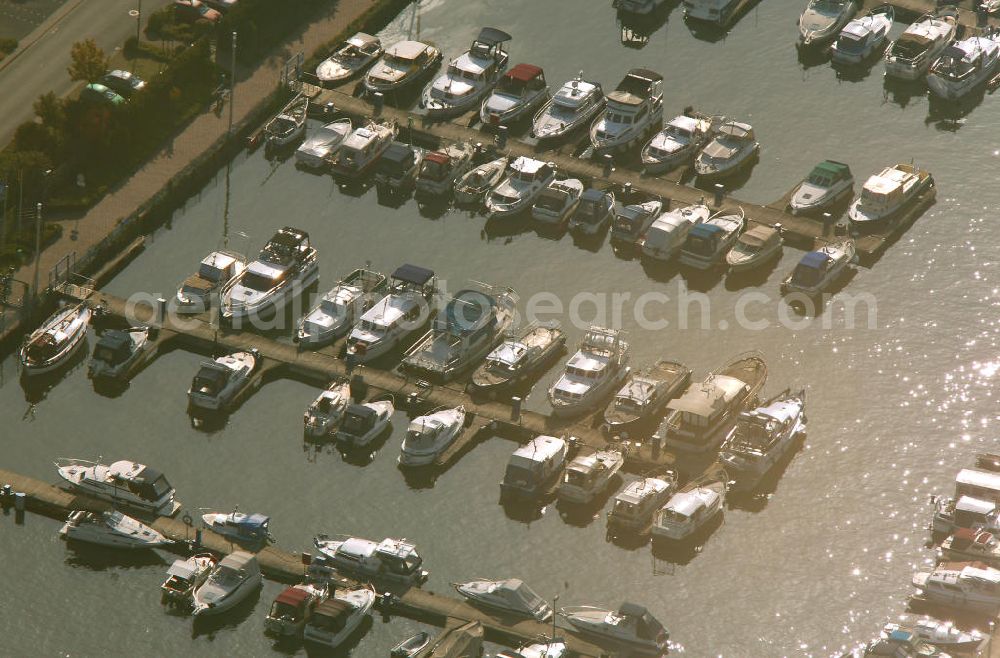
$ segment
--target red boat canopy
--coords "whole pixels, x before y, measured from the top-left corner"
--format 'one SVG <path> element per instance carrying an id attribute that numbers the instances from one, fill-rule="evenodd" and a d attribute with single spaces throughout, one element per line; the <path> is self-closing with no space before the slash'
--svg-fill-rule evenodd
<path id="1" fill-rule="evenodd" d="M 504 76 L 522 82 L 528 82 L 542 75 L 543 71 L 540 67 L 533 65 L 524 63 L 520 63 L 509 70 Z"/>
<path id="2" fill-rule="evenodd" d="M 302 607 L 310 596 L 309 593 L 302 589 L 294 587 L 288 587 L 276 598 L 275 602 L 284 604 L 296 608 Z"/>
<path id="3" fill-rule="evenodd" d="M 433 162 L 437 163 L 441 165 L 447 165 L 450 161 L 450 157 L 443 153 L 435 151 L 425 155 L 425 161 Z"/>

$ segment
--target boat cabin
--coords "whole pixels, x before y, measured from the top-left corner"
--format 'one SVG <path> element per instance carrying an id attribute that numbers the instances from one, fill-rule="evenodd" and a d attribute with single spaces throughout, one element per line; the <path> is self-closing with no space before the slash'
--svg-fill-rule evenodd
<path id="1" fill-rule="evenodd" d="M 944 551 L 952 551 L 968 555 L 990 559 L 994 557 L 1000 549 L 1000 544 L 994 534 L 985 530 L 961 527 L 941 544 Z"/>
<path id="2" fill-rule="evenodd" d="M 822 284 L 835 264 L 828 254 L 821 251 L 812 251 L 804 255 L 793 271 L 791 278 L 791 285 L 802 288 L 815 288 Z"/>
<path id="3" fill-rule="evenodd" d="M 652 157 L 665 158 L 674 154 L 678 147 L 690 144 L 700 133 L 704 132 L 707 122 L 685 115 L 681 115 L 671 119 L 664 129 L 654 137 L 650 144 L 649 153 Z"/>
<path id="4" fill-rule="evenodd" d="M 316 598 L 311 592 L 299 587 L 291 586 L 282 591 L 274 601 L 268 614 L 268 619 L 278 620 L 291 625 L 297 625 L 305 620 L 316 606 Z"/>
<path id="5" fill-rule="evenodd" d="M 717 509 L 709 505 L 708 496 L 704 490 L 694 490 L 675 494 L 660 512 L 657 524 L 661 527 L 682 532 L 688 532 L 704 523 Z"/>
<path id="6" fill-rule="evenodd" d="M 618 627 L 624 630 L 631 630 L 637 640 L 641 642 L 652 642 L 659 646 L 667 641 L 668 633 L 661 623 L 643 606 L 625 601 L 620 607 L 613 623 Z"/>
<path id="7" fill-rule="evenodd" d="M 692 226 L 688 232 L 683 248 L 684 252 L 704 257 L 710 257 L 720 252 L 723 240 L 727 237 L 727 233 L 722 227 L 715 224 L 702 223 Z"/>
<path id="8" fill-rule="evenodd" d="M 369 126 L 363 126 L 356 129 L 345 138 L 338 152 L 336 166 L 346 171 L 356 171 L 365 167 L 377 154 L 380 144 L 378 131 Z"/>
<path id="9" fill-rule="evenodd" d="M 127 331 L 113 330 L 107 330 L 102 334 L 95 347 L 93 354 L 93 360 L 104 362 L 110 366 L 115 366 L 125 363 L 133 354 L 135 347 L 131 336 Z"/>
<path id="10" fill-rule="evenodd" d="M 582 224 L 591 225 L 596 224 L 604 220 L 609 210 L 608 199 L 608 192 L 593 188 L 588 188 L 582 193 L 579 204 L 576 211 L 573 216 L 574 221 Z"/>
<path id="11" fill-rule="evenodd" d="M 983 500 L 968 496 L 960 496 L 954 506 L 951 516 L 952 524 L 959 528 L 997 527 L 1000 516 L 1000 510 L 995 502 L 991 500 Z"/>
<path id="12" fill-rule="evenodd" d="M 610 453 L 599 452 L 577 457 L 573 459 L 564 472 L 562 481 L 567 485 L 586 491 L 591 491 L 599 484 L 607 478 L 607 473 L 614 468 L 616 463 L 620 465 L 620 461 L 613 462 Z"/>
<path id="13" fill-rule="evenodd" d="M 946 48 L 938 59 L 934 62 L 931 72 L 939 76 L 945 77 L 952 81 L 960 81 L 970 77 L 983 66 L 983 51 L 978 42 L 974 43 L 970 40 L 951 44 Z"/>
<path id="14" fill-rule="evenodd" d="M 756 410 L 741 413 L 727 444 L 729 449 L 751 460 L 757 459 L 767 454 L 772 447 L 785 432 L 789 424 L 795 422 L 794 418 L 788 417 L 781 420 L 767 414 Z"/>
<path id="15" fill-rule="evenodd" d="M 547 163 L 535 159 L 519 156 L 511 165 L 510 179 L 514 181 L 529 185 L 538 181 L 543 181 L 553 174 L 555 167 L 552 163 Z"/>
<path id="16" fill-rule="evenodd" d="M 506 341 L 496 348 L 489 356 L 487 360 L 487 369 L 493 372 L 509 376 L 516 374 L 518 367 L 525 361 L 530 349 L 522 343 Z"/>
<path id="17" fill-rule="evenodd" d="M 172 492 L 173 488 L 162 473 L 150 467 L 128 461 L 119 461 L 113 463 L 106 471 L 101 467 L 96 467 L 93 474 L 99 478 L 101 472 L 105 472 L 105 478 L 91 481 L 104 485 L 127 491 L 143 500 L 152 501 L 158 501 L 164 496 Z"/>
<path id="18" fill-rule="evenodd" d="M 226 515 L 223 519 L 216 518 L 212 522 L 210 528 L 226 536 L 233 537 L 240 541 L 261 542 L 269 537 L 269 525 L 270 519 L 267 515 L 257 514 L 244 515 L 246 514 L 231 513 Z"/>
<path id="19" fill-rule="evenodd" d="M 212 362 L 210 363 L 204 363 L 196 374 L 192 381 L 191 392 L 200 395 L 211 398 L 217 397 L 227 385 L 233 372 L 230 368 L 217 363 Z"/>
<path id="20" fill-rule="evenodd" d="M 349 538 L 338 545 L 334 553 L 337 568 L 342 568 L 351 571 L 362 572 L 384 576 L 392 576 L 409 578 L 414 575 L 421 575 L 422 560 L 413 544 L 403 540 L 388 538 L 378 543 L 362 538 Z"/>
<path id="21" fill-rule="evenodd" d="M 724 163 L 734 158 L 744 146 L 755 141 L 755 136 L 753 128 L 749 124 L 733 121 L 722 124 L 718 131 L 718 135 L 705 147 L 703 154 L 711 161 L 715 163 Z"/>
<path id="22" fill-rule="evenodd" d="M 613 229 L 613 234 L 619 239 L 637 239 L 654 221 L 652 209 L 641 205 L 637 204 L 622 207 L 615 214 Z"/>
<path id="23" fill-rule="evenodd" d="M 511 35 L 501 30 L 490 27 L 483 27 L 469 49 L 470 56 L 478 59 L 495 61 L 501 68 L 506 66 L 508 55 L 504 48 L 504 43 L 512 39 Z"/>
<path id="24" fill-rule="evenodd" d="M 904 201 L 904 189 L 912 178 L 916 178 L 914 174 L 894 168 L 888 168 L 879 174 L 871 176 L 864 184 L 861 195 L 860 204 L 867 214 L 878 216 L 886 214 L 899 206 Z"/>
<path id="25" fill-rule="evenodd" d="M 335 636 L 344 630 L 355 609 L 350 603 L 331 596 L 317 606 L 307 624 L 308 628 L 307 636 L 311 633 L 318 633 L 322 636 Z"/>
<path id="26" fill-rule="evenodd" d="M 395 269 L 390 278 L 390 286 L 394 294 L 400 294 L 407 291 L 416 293 L 423 297 L 428 298 L 436 291 L 436 280 L 434 272 L 429 269 L 409 264 L 405 264 Z"/>
<path id="27" fill-rule="evenodd" d="M 376 410 L 368 406 L 357 404 L 352 404 L 347 406 L 342 419 L 340 430 L 343 433 L 352 436 L 364 436 L 374 428 L 378 418 L 378 414 Z"/>
<path id="28" fill-rule="evenodd" d="M 547 87 L 542 68 L 531 64 L 520 63 L 509 70 L 501 77 L 495 88 L 495 93 L 521 98 L 534 96 Z"/>
<path id="29" fill-rule="evenodd" d="M 346 40 L 343 48 L 337 53 L 338 57 L 345 59 L 364 59 L 378 55 L 382 48 L 379 38 L 375 37 L 363 32 L 359 32 Z"/>
<path id="30" fill-rule="evenodd" d="M 645 478 L 631 483 L 622 491 L 615 496 L 612 508 L 609 512 L 609 522 L 630 525 L 634 525 L 649 521 L 656 510 L 662 503 L 661 499 L 668 495 L 672 488 L 671 484 L 661 479 L 655 478 Z"/>
<path id="31" fill-rule="evenodd" d="M 385 62 L 403 69 L 408 73 L 413 69 L 417 69 L 425 65 L 432 55 L 433 51 L 429 45 L 418 41 L 407 40 L 394 44 L 387 49 L 385 55 Z"/>
<path id="32" fill-rule="evenodd" d="M 654 103 L 662 99 L 662 75 L 647 69 L 636 68 L 629 71 L 618 85 L 615 90 L 608 94 L 608 120 L 614 123 L 631 123 L 640 121 L 650 108 L 643 105 L 650 100 Z"/>
<path id="33" fill-rule="evenodd" d="M 614 410 L 637 416 L 642 416 L 647 413 L 661 401 L 661 394 L 656 381 L 642 376 L 635 376 L 616 395 L 614 401 Z"/>
<path id="34" fill-rule="evenodd" d="M 870 24 L 863 23 L 858 21 L 851 21 L 844 27 L 839 36 L 836 43 L 836 48 L 840 52 L 852 55 L 859 55 L 868 51 L 872 44 L 877 40 L 882 38 L 882 33 L 873 31 Z"/>
<path id="35" fill-rule="evenodd" d="M 835 161 L 827 160 L 815 166 L 805 181 L 811 184 L 824 189 L 829 189 L 843 181 L 852 180 L 853 176 L 848 165 Z"/>
<path id="36" fill-rule="evenodd" d="M 242 270 L 244 265 L 242 259 L 233 254 L 222 252 L 213 252 L 201 261 L 197 274 L 190 277 L 183 284 L 182 291 L 187 297 L 202 296 L 211 289 L 230 280 Z"/>
<path id="37" fill-rule="evenodd" d="M 305 260 L 312 252 L 309 235 L 306 231 L 290 227 L 284 227 L 277 232 L 268 242 L 260 254 L 260 260 L 280 266 L 290 266 Z"/>
<path id="38" fill-rule="evenodd" d="M 398 142 L 394 142 L 385 149 L 378 162 L 376 169 L 376 175 L 384 176 L 390 180 L 397 180 L 405 178 L 414 168 L 417 163 L 417 155 L 411 146 Z"/>
<path id="39" fill-rule="evenodd" d="M 712 441 L 714 432 L 730 418 L 737 404 L 745 399 L 749 392 L 747 383 L 734 377 L 723 375 L 712 375 L 704 382 L 688 388 L 681 397 L 670 401 L 666 407 L 671 411 L 666 421 L 675 440 L 699 445 Z"/>
<path id="40" fill-rule="evenodd" d="M 425 155 L 422 162 L 420 170 L 418 174 L 418 179 L 426 180 L 436 182 L 444 181 L 453 170 L 452 158 L 446 153 L 439 151 L 434 151 Z"/>
<path id="41" fill-rule="evenodd" d="M 781 243 L 781 236 L 778 230 L 772 227 L 764 225 L 755 225 L 754 227 L 740 235 L 734 246 L 736 253 L 747 256 L 751 256 L 774 249 Z"/>
<path id="42" fill-rule="evenodd" d="M 520 493 L 530 495 L 536 494 L 545 483 L 563 465 L 568 447 L 563 439 L 543 435 L 535 438 L 525 445 L 517 449 L 510 457 L 501 486 L 504 492 Z"/>
<path id="43" fill-rule="evenodd" d="M 1000 503 L 1000 473 L 989 472 L 976 469 L 962 469 L 955 478 L 955 498 L 968 497 Z"/>

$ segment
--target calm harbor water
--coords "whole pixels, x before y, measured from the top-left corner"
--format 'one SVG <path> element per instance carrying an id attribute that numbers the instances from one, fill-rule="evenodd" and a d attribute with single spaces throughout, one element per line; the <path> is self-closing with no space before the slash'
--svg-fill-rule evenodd
<path id="1" fill-rule="evenodd" d="M 797 2 L 761 2 L 723 40 L 696 39 L 675 7 L 643 48 L 624 47 L 613 10 L 603 0 L 424 2 L 419 37 L 436 42 L 451 57 L 465 47 L 481 25 L 497 25 L 513 34 L 512 60 L 541 64 L 553 87 L 580 71 L 612 87 L 629 66 L 647 66 L 664 73 L 668 117 L 688 105 L 752 122 L 762 145 L 761 161 L 737 196 L 762 203 L 779 198 L 818 161 L 828 158 L 849 162 L 859 180 L 886 165 L 913 159 L 934 173 L 939 201 L 870 269 L 859 269 L 841 294 L 870 294 L 877 304 L 877 325 L 850 327 L 836 302 L 818 319 L 783 322 L 777 284 L 802 254 L 791 248 L 764 281 L 692 280 L 711 302 L 707 325 L 677 326 L 680 310 L 672 301 L 648 313 L 671 322 L 663 331 L 641 330 L 626 303 L 621 326 L 630 332 L 635 367 L 664 356 L 685 362 L 698 378 L 742 350 L 762 349 L 771 368 L 766 394 L 791 386 L 808 388 L 809 435 L 769 497 L 725 512 L 724 521 L 698 554 L 657 560 L 648 546 L 622 548 L 604 539 L 604 518 L 567 523 L 553 505 L 530 517 L 511 518 L 497 503 L 500 479 L 513 443 L 486 440 L 430 486 L 410 487 L 394 464 L 407 418 L 398 413 L 394 431 L 367 465 L 347 463 L 335 452 L 303 449 L 300 414 L 317 390 L 285 379 L 267 385 L 211 433 L 193 427 L 186 414 L 186 389 L 202 358 L 179 350 L 160 358 L 115 399 L 96 395 L 80 366 L 46 392 L 24 391 L 11 357 L 0 366 L 0 412 L 5 423 L 2 467 L 54 482 L 54 457 L 133 458 L 166 471 L 186 507 L 255 510 L 269 514 L 280 546 L 304 551 L 317 531 L 415 539 L 431 571 L 430 588 L 444 593 L 456 579 L 518 576 L 561 604 L 617 605 L 628 598 L 647 605 L 689 656 L 830 655 L 874 635 L 883 622 L 906 613 L 911 574 L 934 558 L 925 544 L 929 494 L 947 492 L 955 472 L 994 444 L 998 282 L 994 267 L 997 239 L 989 222 L 1000 202 L 997 180 L 1000 107 L 990 95 L 964 118 L 945 120 L 932 116 L 925 96 L 884 89 L 880 62 L 862 80 L 841 81 L 827 63 L 803 66 L 794 49 Z M 486 230 L 483 218 L 454 210 L 426 217 L 411 200 L 398 209 L 380 204 L 375 191 L 342 194 L 330 178 L 297 171 L 292 161 L 268 162 L 262 152 L 239 156 L 232 166 L 229 234 L 245 231 L 254 250 L 278 226 L 291 224 L 308 230 L 321 255 L 321 289 L 366 260 L 386 271 L 406 261 L 433 267 L 454 291 L 470 278 L 514 287 L 525 297 L 546 290 L 568 303 L 574 294 L 662 292 L 678 299 L 685 278 L 617 257 L 608 245 L 576 245 L 571 237 L 540 237 L 527 222 Z M 56 522 L 31 515 L 23 527 L 0 517 L 0 571 L 9 594 L 0 617 L 0 653 L 11 655 L 264 655 L 305 650 L 277 648 L 262 634 L 263 616 L 280 586 L 267 582 L 260 601 L 213 626 L 192 630 L 190 619 L 163 611 L 156 589 L 171 558 L 165 554 L 134 562 L 68 550 L 56 537 Z M 153 238 L 147 250 L 107 287 L 113 294 L 170 294 L 222 236 L 225 182 L 220 173 Z M 418 625 L 377 619 L 350 655 L 379 656 Z M 747 313 L 770 324 L 764 329 L 740 328 L 735 312 L 741 295 L 754 289 L 770 295 Z M 542 411 L 554 369 L 539 381 L 526 404 Z M 417 22 L 406 12 L 381 35 L 391 42 Z M 571 344 L 583 332 L 567 325 Z"/>

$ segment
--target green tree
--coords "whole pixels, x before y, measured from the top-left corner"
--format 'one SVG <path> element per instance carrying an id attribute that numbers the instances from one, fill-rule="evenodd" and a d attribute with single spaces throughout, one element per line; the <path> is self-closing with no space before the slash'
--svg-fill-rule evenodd
<path id="1" fill-rule="evenodd" d="M 67 70 L 72 80 L 94 82 L 101 78 L 107 71 L 109 66 L 109 60 L 104 52 L 93 39 L 88 39 L 73 44 L 71 51 L 71 63 Z"/>

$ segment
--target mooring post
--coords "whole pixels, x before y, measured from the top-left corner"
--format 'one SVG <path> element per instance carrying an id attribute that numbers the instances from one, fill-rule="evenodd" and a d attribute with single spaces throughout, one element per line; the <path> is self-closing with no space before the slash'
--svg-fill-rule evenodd
<path id="1" fill-rule="evenodd" d="M 167 301 L 164 297 L 160 297 L 156 299 L 157 306 L 156 319 L 156 323 L 162 328 L 165 320 L 166 314 Z"/>
<path id="2" fill-rule="evenodd" d="M 197 528 L 195 532 L 195 536 L 194 543 L 195 548 L 200 548 L 202 544 L 202 528 Z"/>
<path id="3" fill-rule="evenodd" d="M 511 422 L 520 422 L 521 410 L 522 399 L 516 396 L 511 398 Z"/>
<path id="4" fill-rule="evenodd" d="M 26 494 L 22 492 L 18 492 L 14 494 L 15 522 L 18 524 L 22 524 L 24 520 L 24 515 L 26 507 Z"/>
<path id="5" fill-rule="evenodd" d="M 384 94 L 381 92 L 375 92 L 373 95 L 373 110 L 375 115 L 379 115 L 382 111 L 384 103 Z"/>
<path id="6" fill-rule="evenodd" d="M 623 202 L 627 203 L 631 200 L 632 190 L 632 182 L 626 182 L 623 187 Z"/>
<path id="7" fill-rule="evenodd" d="M 507 126 L 500 126 L 497 128 L 496 139 L 496 145 L 499 150 L 502 150 L 506 148 L 508 136 L 508 130 Z"/>
<path id="8" fill-rule="evenodd" d="M 605 178 L 609 178 L 613 170 L 613 154 L 607 153 L 602 156 L 603 164 L 603 174 Z"/>
<path id="9" fill-rule="evenodd" d="M 823 235 L 828 236 L 833 226 L 833 218 L 832 214 L 828 212 L 824 212 L 822 215 L 823 221 Z"/>
<path id="10" fill-rule="evenodd" d="M 716 207 L 721 206 L 724 196 L 724 185 L 721 183 L 715 183 L 714 186 L 714 204 Z"/>

